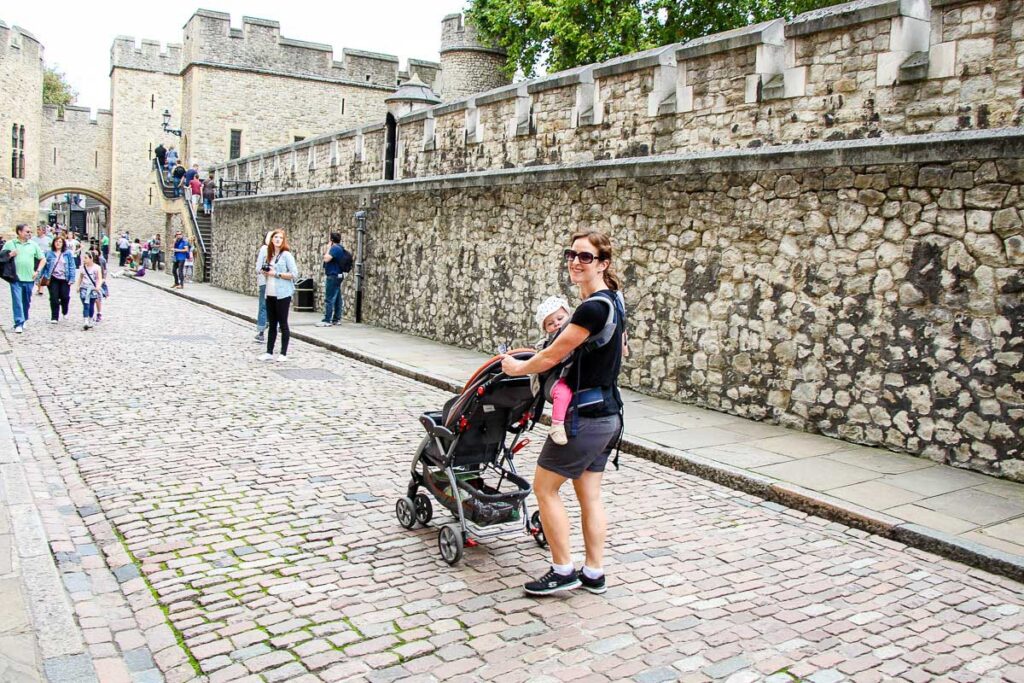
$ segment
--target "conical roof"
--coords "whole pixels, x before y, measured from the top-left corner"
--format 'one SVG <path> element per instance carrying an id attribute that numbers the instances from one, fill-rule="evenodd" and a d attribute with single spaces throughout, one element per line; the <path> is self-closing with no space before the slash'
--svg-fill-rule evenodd
<path id="1" fill-rule="evenodd" d="M 394 94 L 385 99 L 385 103 L 398 102 L 422 102 L 432 104 L 438 104 L 442 101 L 432 90 L 429 86 L 420 79 L 417 73 L 414 72 L 411 77 L 400 86 Z"/>

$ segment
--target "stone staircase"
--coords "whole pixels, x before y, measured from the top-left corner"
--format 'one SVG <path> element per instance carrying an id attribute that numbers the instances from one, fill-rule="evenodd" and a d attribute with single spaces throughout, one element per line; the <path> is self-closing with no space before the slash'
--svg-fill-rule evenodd
<path id="1" fill-rule="evenodd" d="M 184 221 L 186 215 L 191 228 L 191 234 L 199 236 L 198 244 L 194 245 L 200 254 L 197 265 L 201 268 L 201 277 L 203 282 L 209 282 L 212 274 L 212 256 L 211 249 L 213 236 L 212 231 L 212 216 L 203 214 L 201 208 L 197 215 L 184 200 L 184 196 L 175 197 L 173 185 L 164 176 L 154 158 L 153 163 L 153 170 L 159 187 L 166 201 L 164 205 L 168 213 L 181 213 Z M 174 210 L 169 210 L 167 206 L 174 206 Z"/>

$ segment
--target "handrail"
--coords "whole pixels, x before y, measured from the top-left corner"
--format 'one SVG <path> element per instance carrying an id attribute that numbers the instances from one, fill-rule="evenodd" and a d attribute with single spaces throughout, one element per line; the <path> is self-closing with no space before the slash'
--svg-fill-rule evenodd
<path id="1" fill-rule="evenodd" d="M 193 202 L 191 200 L 192 194 L 190 188 L 185 187 L 183 196 L 185 200 L 189 215 L 201 250 L 205 256 L 208 252 L 203 239 L 201 230 L 199 229 L 198 222 Z"/>

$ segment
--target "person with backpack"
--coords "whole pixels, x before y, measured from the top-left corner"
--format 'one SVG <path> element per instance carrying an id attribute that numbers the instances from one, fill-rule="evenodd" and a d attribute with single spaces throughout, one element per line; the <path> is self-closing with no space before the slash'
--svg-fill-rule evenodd
<path id="1" fill-rule="evenodd" d="M 333 231 L 330 235 L 330 240 L 324 252 L 323 257 L 325 277 L 325 306 L 323 319 L 315 325 L 319 327 L 325 327 L 333 325 L 340 325 L 343 311 L 344 300 L 341 291 L 341 286 L 345 276 L 352 269 L 353 261 L 351 254 L 341 245 L 341 237 L 339 233 Z"/>
<path id="2" fill-rule="evenodd" d="M 570 280 L 578 287 L 582 302 L 573 312 L 569 322 L 552 343 L 526 361 L 505 355 L 502 360 L 502 371 L 509 376 L 548 373 L 570 355 L 572 364 L 565 379 L 573 394 L 567 418 L 567 444 L 559 445 L 547 438 L 537 462 L 534 484 L 542 526 L 552 557 L 551 569 L 541 577 L 524 585 L 525 592 L 532 595 L 547 595 L 581 587 L 593 593 L 603 593 L 606 589 L 603 560 L 606 531 L 606 519 L 601 498 L 601 480 L 608 460 L 621 438 L 623 405 L 617 382 L 624 354 L 625 312 L 620 293 L 622 287 L 613 265 L 611 240 L 603 233 L 592 231 L 573 234 L 571 247 L 563 252 Z M 570 553 L 570 520 L 558 492 L 566 480 L 571 480 L 580 505 L 586 557 L 582 568 L 578 573 Z"/>
<path id="3" fill-rule="evenodd" d="M 204 210 L 204 214 L 211 214 L 213 210 L 213 203 L 216 196 L 216 184 L 213 172 L 210 172 L 209 177 L 202 183 L 202 194 Z"/>

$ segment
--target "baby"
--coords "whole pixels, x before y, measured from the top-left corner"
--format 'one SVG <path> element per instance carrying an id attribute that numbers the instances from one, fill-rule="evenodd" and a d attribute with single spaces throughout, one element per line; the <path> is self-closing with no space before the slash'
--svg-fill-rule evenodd
<path id="1" fill-rule="evenodd" d="M 545 333 L 545 337 L 538 345 L 538 350 L 550 345 L 561 330 L 570 321 L 571 315 L 568 302 L 563 298 L 556 296 L 550 296 L 538 306 L 535 319 Z M 551 425 L 549 436 L 555 444 L 564 445 L 568 442 L 564 423 L 568 409 L 572 399 L 572 392 L 565 380 L 560 377 L 554 385 L 551 392 L 552 406 Z"/>

